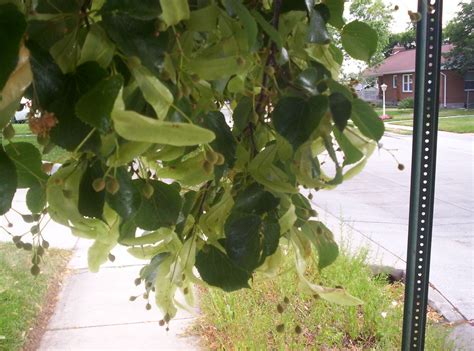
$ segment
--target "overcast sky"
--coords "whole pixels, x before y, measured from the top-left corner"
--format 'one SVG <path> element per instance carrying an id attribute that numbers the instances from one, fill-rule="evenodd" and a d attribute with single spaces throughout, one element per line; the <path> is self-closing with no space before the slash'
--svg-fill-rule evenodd
<path id="1" fill-rule="evenodd" d="M 392 32 L 401 32 L 405 30 L 409 22 L 408 13 L 408 9 L 416 13 L 418 5 L 418 0 L 384 0 L 385 3 L 395 5 L 396 3 L 399 7 L 399 10 L 393 13 L 394 17 L 394 20 L 392 24 Z M 443 24 L 445 25 L 453 18 L 455 14 L 458 10 L 458 4 L 461 2 L 467 2 L 471 0 L 465 0 L 461 1 L 457 0 L 444 0 L 443 3 Z"/>

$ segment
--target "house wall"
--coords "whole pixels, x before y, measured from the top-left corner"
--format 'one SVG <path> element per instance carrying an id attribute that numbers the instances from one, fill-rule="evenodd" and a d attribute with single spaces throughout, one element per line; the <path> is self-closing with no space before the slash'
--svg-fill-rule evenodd
<path id="1" fill-rule="evenodd" d="M 386 97 L 386 101 L 387 105 L 397 105 L 402 100 L 408 98 L 414 98 L 415 80 L 415 74 L 413 73 L 413 92 L 403 92 L 402 86 L 403 82 L 403 73 L 398 74 L 389 74 L 377 77 L 379 85 L 383 84 L 387 84 Z M 466 94 L 464 91 L 464 78 L 456 72 L 443 70 L 442 72 L 447 75 L 447 91 L 446 102 L 449 107 L 462 107 L 466 100 Z M 441 74 L 440 81 L 440 103 L 443 107 L 444 99 L 444 78 Z M 393 76 L 397 76 L 397 86 L 393 88 Z M 380 90 L 379 94 L 379 98 L 382 99 L 382 93 Z"/>
<path id="2" fill-rule="evenodd" d="M 448 105 L 459 104 L 464 104 L 466 100 L 466 94 L 464 91 L 464 79 L 459 73 L 452 71 L 441 71 L 446 74 L 446 78 L 447 92 L 446 101 Z M 444 78 L 442 75 L 440 82 L 440 103 L 443 104 L 444 102 Z"/>
<path id="3" fill-rule="evenodd" d="M 402 74 L 390 74 L 379 77 L 378 82 L 379 80 L 379 85 L 383 84 L 387 84 L 386 97 L 386 101 L 387 105 L 397 105 L 399 101 L 403 100 L 407 98 L 414 98 L 414 92 L 403 92 L 402 85 L 403 81 L 402 80 Z M 393 87 L 393 77 L 396 76 L 397 82 L 396 87 Z M 414 75 L 413 77 L 413 91 L 414 89 Z M 382 95 L 380 91 L 380 99 L 382 99 Z"/>

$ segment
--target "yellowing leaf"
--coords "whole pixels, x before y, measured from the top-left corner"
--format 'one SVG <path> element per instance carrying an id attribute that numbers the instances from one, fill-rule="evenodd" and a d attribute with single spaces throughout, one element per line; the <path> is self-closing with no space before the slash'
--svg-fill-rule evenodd
<path id="1" fill-rule="evenodd" d="M 145 142 L 170 145 L 179 146 L 189 146 L 208 143 L 215 139 L 215 134 L 211 131 L 195 125 L 187 123 L 179 123 L 163 121 L 143 116 L 133 111 L 124 111 L 114 110 L 112 113 L 112 118 L 116 132 L 122 137 L 131 141 Z"/>
<path id="2" fill-rule="evenodd" d="M 29 61 L 29 52 L 23 45 L 20 49 L 18 62 L 15 70 L 11 74 L 3 89 L 0 94 L 0 129 L 2 129 L 9 123 L 17 108 L 24 91 L 30 84 L 32 80 L 32 74 Z"/>
<path id="3" fill-rule="evenodd" d="M 96 61 L 101 67 L 106 68 L 110 63 L 112 61 L 115 50 L 115 45 L 108 38 L 104 30 L 97 24 L 92 24 L 87 35 L 83 46 L 78 64 L 79 65 L 86 62 L 92 61 Z"/>
<path id="4" fill-rule="evenodd" d="M 169 26 L 175 25 L 179 23 L 180 21 L 185 20 L 190 18 L 190 11 L 189 6 L 187 0 L 160 0 L 162 11 L 162 18 L 165 23 Z"/>
<path id="5" fill-rule="evenodd" d="M 170 107 L 173 102 L 173 96 L 166 86 L 147 69 L 143 66 L 132 67 L 131 71 L 145 99 L 153 108 L 159 120 L 164 120 Z"/>

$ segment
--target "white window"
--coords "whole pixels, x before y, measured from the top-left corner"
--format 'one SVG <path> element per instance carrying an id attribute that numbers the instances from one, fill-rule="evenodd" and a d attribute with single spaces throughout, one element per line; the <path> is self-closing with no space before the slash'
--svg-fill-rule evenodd
<path id="1" fill-rule="evenodd" d="M 397 75 L 393 75 L 392 80 L 392 86 L 393 88 L 397 88 Z"/>
<path id="2" fill-rule="evenodd" d="M 403 80 L 402 91 L 405 92 L 412 92 L 413 90 L 413 75 L 411 74 L 405 74 L 402 76 Z"/>

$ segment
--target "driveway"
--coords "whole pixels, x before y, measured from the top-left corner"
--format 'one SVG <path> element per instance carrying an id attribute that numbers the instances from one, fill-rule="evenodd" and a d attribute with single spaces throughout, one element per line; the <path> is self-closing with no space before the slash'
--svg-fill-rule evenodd
<path id="1" fill-rule="evenodd" d="M 355 244 L 368 246 L 371 251 L 371 257 L 387 265 L 405 268 L 409 209 L 409 193 L 412 139 L 411 135 L 400 135 L 387 133 L 382 140 L 383 147 L 392 153 L 405 167 L 405 171 L 398 171 L 396 162 L 389 152 L 383 149 L 373 155 L 366 168 L 361 174 L 331 191 L 320 191 L 314 196 L 313 203 L 322 210 L 322 219 L 337 220 L 345 226 L 350 228 L 350 236 L 355 239 Z M 474 319 L 474 178 L 474 136 L 439 132 L 438 151 L 430 280 L 445 299 L 456 307 L 465 319 Z"/>

